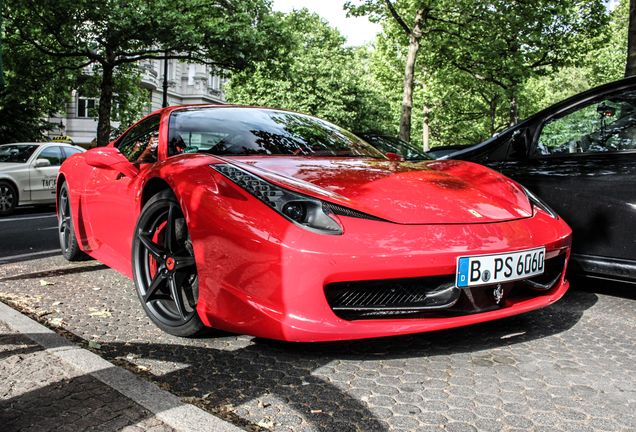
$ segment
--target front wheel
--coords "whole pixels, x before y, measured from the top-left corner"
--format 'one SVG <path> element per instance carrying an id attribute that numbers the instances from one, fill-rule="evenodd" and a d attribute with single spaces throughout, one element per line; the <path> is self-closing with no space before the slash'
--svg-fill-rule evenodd
<path id="1" fill-rule="evenodd" d="M 199 335 L 206 330 L 196 310 L 199 293 L 199 285 L 196 264 L 191 240 L 183 212 L 174 194 L 170 191 L 163 191 L 150 199 L 141 212 L 135 230 L 132 247 L 132 263 L 134 279 L 140 301 L 149 318 L 163 331 L 176 336 L 191 337 Z"/>

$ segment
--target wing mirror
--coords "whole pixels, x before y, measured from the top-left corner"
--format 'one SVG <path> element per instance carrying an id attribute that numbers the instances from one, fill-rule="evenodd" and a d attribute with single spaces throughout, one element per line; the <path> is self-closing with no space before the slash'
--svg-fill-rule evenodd
<path id="1" fill-rule="evenodd" d="M 33 166 L 36 168 L 46 167 L 51 166 L 51 164 L 49 160 L 41 158 L 39 158 L 34 162 Z"/>
<path id="2" fill-rule="evenodd" d="M 138 167 L 131 163 L 118 149 L 111 147 L 100 147 L 98 148 L 90 149 L 84 153 L 85 162 L 90 166 L 103 169 L 109 169 L 117 171 L 130 178 L 135 177 L 139 172 Z"/>

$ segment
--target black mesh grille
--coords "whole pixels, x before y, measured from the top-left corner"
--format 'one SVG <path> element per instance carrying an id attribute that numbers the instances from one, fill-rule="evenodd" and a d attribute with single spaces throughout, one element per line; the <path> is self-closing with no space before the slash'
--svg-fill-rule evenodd
<path id="1" fill-rule="evenodd" d="M 437 277 L 347 282 L 329 284 L 325 290 L 328 302 L 334 310 L 376 310 L 380 308 L 386 310 L 408 309 L 417 310 L 422 308 L 435 309 L 442 307 L 449 307 L 456 299 L 449 293 L 444 297 L 445 292 L 454 287 L 454 275 Z"/>
<path id="2" fill-rule="evenodd" d="M 544 274 L 529 279 L 501 284 L 503 295 L 497 303 L 495 293 L 496 285 L 489 285 L 459 289 L 455 287 L 455 275 L 415 278 L 343 282 L 328 284 L 325 288 L 326 298 L 331 308 L 338 317 L 349 320 L 398 317 L 403 318 L 418 318 L 467 315 L 505 307 L 507 300 L 536 297 L 544 294 L 556 285 L 560 279 L 565 265 L 565 253 L 546 261 Z"/>

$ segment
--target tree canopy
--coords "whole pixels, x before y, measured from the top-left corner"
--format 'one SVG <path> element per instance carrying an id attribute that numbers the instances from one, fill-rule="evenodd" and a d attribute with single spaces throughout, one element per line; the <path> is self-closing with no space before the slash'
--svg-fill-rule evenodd
<path id="1" fill-rule="evenodd" d="M 346 47 L 344 37 L 318 16 L 305 10 L 285 14 L 272 12 L 266 0 L 4 0 L 2 48 L 7 84 L 0 92 L 0 139 L 4 142 L 35 139 L 51 125 L 41 119 L 63 110 L 71 90 L 99 99 L 98 145 L 107 144 L 111 119 L 128 124 L 137 117 L 146 96 L 139 87 L 141 60 L 172 58 L 212 65 L 215 71 L 231 77 L 225 96 L 232 103 L 274 106 L 317 115 L 353 130 L 397 133 L 424 146 L 446 144 L 473 144 L 484 140 L 526 116 L 572 94 L 621 77 L 625 72 L 630 1 L 623 0 L 610 15 L 602 0 L 368 0 L 344 6 L 351 13 L 382 22 L 384 28 L 372 47 Z"/>
<path id="2" fill-rule="evenodd" d="M 269 5 L 265 0 L 5 0 L 4 22 L 14 35 L 41 54 L 39 66 L 45 68 L 55 64 L 71 70 L 91 66 L 99 75 L 99 92 L 100 98 L 97 140 L 99 145 L 106 145 L 109 140 L 112 101 L 118 68 L 147 59 L 175 58 L 212 65 L 220 70 L 241 70 L 249 67 L 253 61 L 267 57 L 280 41 L 275 30 L 270 26 Z"/>
<path id="3" fill-rule="evenodd" d="M 444 91 L 450 86 L 459 86 L 468 91 L 476 90 L 476 99 L 485 103 L 484 108 L 492 113 L 497 112 L 491 106 L 494 100 L 507 100 L 509 107 L 508 125 L 518 121 L 518 95 L 525 82 L 532 77 L 543 75 L 576 62 L 598 42 L 607 21 L 606 8 L 601 0 L 542 0 L 538 1 L 520 0 L 512 2 L 501 0 L 477 1 L 423 0 L 415 1 L 367 0 L 359 7 L 347 2 L 346 6 L 353 15 L 366 15 L 383 23 L 384 37 L 404 47 L 402 59 L 404 66 L 402 111 L 400 125 L 400 138 L 410 139 L 411 108 L 419 105 L 424 112 L 430 111 L 434 101 L 418 103 L 414 92 L 441 83 Z M 491 115 L 491 126 L 499 125 Z M 459 70 L 472 79 L 462 78 Z M 415 62 L 418 57 L 424 57 L 424 61 Z"/>
<path id="4" fill-rule="evenodd" d="M 63 111 L 70 92 L 75 88 L 79 72 L 68 68 L 64 65 L 53 62 L 42 61 L 42 54 L 30 45 L 17 38 L 13 28 L 5 22 L 3 34 L 3 64 L 5 84 L 0 90 L 0 143 L 39 141 L 44 132 L 56 126 L 43 119 L 59 111 Z"/>
<path id="5" fill-rule="evenodd" d="M 293 110 L 321 117 L 352 130 L 376 128 L 394 130 L 388 101 L 374 81 L 369 62 L 370 52 L 364 48 L 344 48 L 345 39 L 337 29 L 330 28 L 319 16 L 304 9 L 286 14 L 276 14 L 289 42 L 280 55 L 258 63 L 255 69 L 235 74 L 226 88 L 226 98 L 230 103 L 267 106 Z"/>

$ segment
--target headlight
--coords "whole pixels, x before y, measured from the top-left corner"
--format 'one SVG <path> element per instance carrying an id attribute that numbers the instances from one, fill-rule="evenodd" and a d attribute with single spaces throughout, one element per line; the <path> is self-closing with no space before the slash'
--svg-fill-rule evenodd
<path id="1" fill-rule="evenodd" d="M 322 234 L 339 235 L 343 233 L 343 228 L 335 214 L 323 204 L 321 200 L 284 189 L 244 170 L 227 164 L 218 164 L 209 166 L 275 210 L 284 217 L 293 223 L 309 231 Z"/>
<path id="2" fill-rule="evenodd" d="M 558 214 L 547 205 L 544 201 L 524 187 L 524 191 L 525 191 L 531 204 L 536 207 L 544 211 L 554 218 L 559 219 Z"/>

